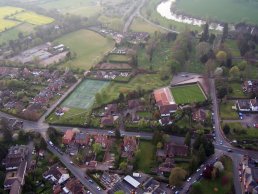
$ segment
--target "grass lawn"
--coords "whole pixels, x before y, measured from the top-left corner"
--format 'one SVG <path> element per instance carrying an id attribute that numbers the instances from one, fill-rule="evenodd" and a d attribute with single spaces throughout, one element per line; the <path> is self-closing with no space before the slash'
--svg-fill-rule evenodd
<path id="1" fill-rule="evenodd" d="M 101 15 L 98 19 L 98 20 L 109 28 L 114 29 L 112 30 L 122 31 L 123 27 L 123 25 L 124 23 L 122 18 L 114 17 L 108 17 L 104 15 Z"/>
<path id="2" fill-rule="evenodd" d="M 142 19 L 137 17 L 137 18 L 134 19 L 130 27 L 130 30 L 137 32 L 147 32 L 151 34 L 152 35 L 156 32 L 160 32 L 162 33 L 166 31 L 162 29 L 152 25 L 146 22 Z"/>
<path id="3" fill-rule="evenodd" d="M 130 61 L 130 57 L 126 55 L 114 54 L 110 54 L 107 59 L 107 61 L 112 62 L 117 62 L 128 63 Z"/>
<path id="4" fill-rule="evenodd" d="M 231 128 L 230 132 L 231 133 L 227 135 L 231 140 L 235 139 L 239 141 L 246 140 L 255 140 L 253 141 L 257 144 L 258 133 L 258 129 L 253 127 L 249 127 L 244 126 L 240 123 L 239 122 L 235 122 L 233 123 L 223 123 L 223 127 L 226 124 Z"/>
<path id="5" fill-rule="evenodd" d="M 201 102 L 205 100 L 206 100 L 206 98 L 203 93 L 199 86 L 196 84 L 192 85 L 190 85 L 174 87 L 171 90 L 172 93 L 175 100 L 177 104 L 183 104 L 190 103 Z"/>
<path id="6" fill-rule="evenodd" d="M 20 24 L 15 27 L 4 32 L 0 33 L 0 44 L 6 43 L 10 40 L 14 40 L 18 38 L 19 31 L 20 32 L 22 32 L 25 36 L 34 31 L 34 26 L 31 24 L 25 23 L 21 23 L 23 24 Z"/>
<path id="7" fill-rule="evenodd" d="M 67 67 L 76 67 L 87 70 L 99 61 L 100 61 L 103 55 L 114 47 L 114 41 L 110 39 L 105 38 L 94 32 L 87 30 L 78 30 L 80 31 L 73 32 L 62 37 L 54 41 L 57 43 L 61 43 L 67 46 L 71 49 L 72 52 L 76 53 L 76 58 L 64 64 Z"/>
<path id="8" fill-rule="evenodd" d="M 65 101 L 60 105 L 63 107 L 73 108 L 88 109 L 92 106 L 95 100 L 95 95 L 108 85 L 109 82 L 96 80 L 84 80 L 73 92 L 69 97 L 65 99 Z"/>
<path id="9" fill-rule="evenodd" d="M 243 92 L 241 85 L 241 83 L 235 82 L 229 82 L 229 87 L 231 87 L 233 91 L 231 94 L 229 94 L 230 97 L 241 98 L 247 97 L 246 96 Z"/>
<path id="10" fill-rule="evenodd" d="M 139 147 L 140 151 L 138 165 L 138 170 L 142 171 L 146 173 L 150 172 L 151 168 L 153 165 L 155 158 L 155 146 L 151 143 L 153 142 L 147 141 L 141 141 Z"/>
<path id="11" fill-rule="evenodd" d="M 55 113 L 53 113 L 47 118 L 47 122 L 51 124 L 61 124 L 84 125 L 84 124 L 86 120 L 86 116 L 88 115 L 88 111 L 87 111 L 84 109 L 71 108 L 67 113 L 66 111 L 64 115 L 60 117 L 55 115 Z"/>
<path id="12" fill-rule="evenodd" d="M 191 1 L 187 0 L 179 0 L 181 1 L 177 1 L 176 6 L 179 10 L 191 15 L 200 17 L 205 18 L 209 18 L 221 21 L 232 23 L 238 23 L 242 21 L 253 24 L 258 24 L 257 12 L 258 6 L 258 2 L 256 1 L 234 0 L 194 0 Z M 225 8 L 229 8 L 230 9 L 225 9 Z"/>
<path id="13" fill-rule="evenodd" d="M 152 118 L 152 113 L 150 112 L 137 112 L 137 115 L 144 118 Z"/>
<path id="14" fill-rule="evenodd" d="M 238 46 L 237 47 L 237 42 L 235 40 L 231 40 L 227 39 L 224 44 L 229 48 L 231 52 L 233 57 L 239 57 L 241 56 L 240 53 Z"/>
<path id="15" fill-rule="evenodd" d="M 161 41 L 157 46 L 153 55 L 152 61 L 150 63 L 148 55 L 146 53 L 146 49 L 142 48 L 139 49 L 138 54 L 138 67 L 146 69 L 148 69 L 152 68 L 154 70 L 160 70 L 160 71 L 164 70 L 164 67 L 168 65 L 173 53 L 171 52 L 171 48 L 173 44 L 173 42 Z"/>
<path id="16" fill-rule="evenodd" d="M 239 119 L 239 117 L 235 109 L 234 111 L 232 108 L 232 106 L 235 106 L 235 103 L 232 101 L 228 101 L 226 102 L 220 103 L 219 108 L 220 106 L 220 115 L 221 119 L 226 120 L 235 120 Z"/>
<path id="17" fill-rule="evenodd" d="M 40 15 L 34 12 L 27 11 L 23 12 L 13 15 L 15 16 L 9 17 L 15 19 L 19 21 L 29 23 L 35 25 L 43 25 L 48 24 L 54 22 L 54 19 L 46 16 Z"/>
<path id="18" fill-rule="evenodd" d="M 224 170 L 225 169 L 222 175 L 216 179 L 214 180 L 210 180 L 204 179 L 200 181 L 200 182 L 202 193 L 213 194 L 221 194 L 232 193 L 231 190 L 233 186 L 233 164 L 232 160 L 228 157 L 222 157 L 221 160 L 224 166 Z M 225 185 L 223 186 L 221 182 L 222 182 L 222 178 L 223 176 L 227 176 L 229 180 L 229 182 Z M 214 190 L 214 188 L 217 188 L 217 191 Z"/>
<path id="19" fill-rule="evenodd" d="M 160 87 L 168 85 L 170 81 L 170 79 L 163 81 L 160 78 L 160 74 L 141 74 L 143 75 L 138 75 L 132 79 L 129 83 L 118 83 L 112 82 L 105 90 L 108 95 L 102 102 L 102 104 L 108 103 L 115 99 L 117 99 L 119 95 L 119 93 L 123 93 L 126 94 L 130 91 L 136 90 L 140 89 L 140 88 L 145 90 L 146 91 L 151 91 Z"/>

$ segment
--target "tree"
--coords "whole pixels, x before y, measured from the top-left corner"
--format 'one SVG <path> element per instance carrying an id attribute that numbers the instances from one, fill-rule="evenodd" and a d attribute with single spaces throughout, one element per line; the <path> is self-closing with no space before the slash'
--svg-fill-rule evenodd
<path id="1" fill-rule="evenodd" d="M 189 131 L 188 131 L 185 137 L 184 144 L 190 148 L 191 146 L 191 135 Z"/>
<path id="2" fill-rule="evenodd" d="M 224 124 L 223 131 L 225 134 L 226 135 L 228 135 L 230 132 L 230 128 L 228 124 L 226 124 L 225 126 Z"/>
<path id="3" fill-rule="evenodd" d="M 223 28 L 222 41 L 224 42 L 226 39 L 228 35 L 228 23 L 224 23 Z"/>
<path id="4" fill-rule="evenodd" d="M 207 42 L 209 39 L 209 24 L 207 23 L 205 24 L 204 24 L 203 28 L 203 32 L 200 39 L 200 42 Z"/>
<path id="5" fill-rule="evenodd" d="M 120 139 L 121 138 L 121 134 L 119 129 L 116 129 L 115 131 L 115 135 L 116 139 Z"/>
<path id="6" fill-rule="evenodd" d="M 230 70 L 229 73 L 231 81 L 232 80 L 238 80 L 240 77 L 240 71 L 238 67 L 237 66 L 233 66 Z"/>
<path id="7" fill-rule="evenodd" d="M 172 169 L 169 177 L 169 184 L 174 186 L 179 187 L 181 186 L 183 182 L 186 177 L 187 173 L 185 170 L 180 167 L 176 167 Z"/>
<path id="8" fill-rule="evenodd" d="M 207 58 L 208 58 L 207 54 L 208 55 L 211 48 L 209 44 L 206 42 L 200 42 L 196 47 L 196 57 L 201 60 L 206 54 Z"/>
<path id="9" fill-rule="evenodd" d="M 205 150 L 203 144 L 201 144 L 199 148 L 198 153 L 199 162 L 202 163 L 204 160 L 205 162 L 206 155 Z"/>
<path id="10" fill-rule="evenodd" d="M 95 143 L 92 145 L 94 153 L 97 155 L 102 151 L 102 147 L 101 144 L 97 143 Z"/>
<path id="11" fill-rule="evenodd" d="M 215 161 L 214 168 L 218 169 L 218 170 L 221 174 L 224 170 L 224 167 L 221 161 L 217 161 L 216 163 Z"/>
<path id="12" fill-rule="evenodd" d="M 163 146 L 162 142 L 158 142 L 157 145 L 157 149 L 161 149 Z"/>
<path id="13" fill-rule="evenodd" d="M 227 53 L 224 51 L 219 51 L 216 55 L 216 59 L 223 64 L 226 62 L 227 57 Z"/>
<path id="14" fill-rule="evenodd" d="M 127 162 L 124 162 L 124 161 L 120 163 L 119 168 L 121 170 L 125 171 L 127 168 Z"/>

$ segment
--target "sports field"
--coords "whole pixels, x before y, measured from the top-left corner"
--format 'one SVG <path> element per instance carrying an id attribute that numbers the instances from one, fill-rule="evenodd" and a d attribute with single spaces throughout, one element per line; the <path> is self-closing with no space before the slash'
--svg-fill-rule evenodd
<path id="1" fill-rule="evenodd" d="M 201 17 L 205 19 L 209 18 L 227 22 L 232 23 L 245 22 L 253 24 L 258 24 L 257 9 L 258 11 L 258 1 L 256 0 L 249 1 L 245 0 L 190 0 L 192 1 L 186 0 L 177 0 L 176 6 L 179 10 L 191 15 Z"/>
<path id="2" fill-rule="evenodd" d="M 73 32 L 62 37 L 54 41 L 57 43 L 61 43 L 69 47 L 72 52 L 72 53 L 76 53 L 76 55 L 75 59 L 64 64 L 67 67 L 76 67 L 87 70 L 102 59 L 103 55 L 114 47 L 114 41 L 110 39 L 108 39 L 94 32 L 87 30 L 78 30 L 80 31 Z"/>
<path id="3" fill-rule="evenodd" d="M 90 108 L 93 104 L 95 100 L 95 95 L 108 85 L 108 82 L 96 80 L 84 80 L 75 90 L 62 104 L 63 107 L 73 108 L 86 109 Z"/>
<path id="4" fill-rule="evenodd" d="M 173 96 L 177 104 L 185 104 L 198 102 L 202 102 L 202 101 L 206 100 L 206 98 L 203 93 L 199 86 L 196 84 L 192 85 L 189 85 L 173 87 L 171 90 Z"/>
<path id="5" fill-rule="evenodd" d="M 55 20 L 52 18 L 37 14 L 38 13 L 33 12 L 25 11 L 27 12 L 23 12 L 13 15 L 15 16 L 9 17 L 15 19 L 19 21 L 29 23 L 35 25 L 43 25 L 51 23 Z"/>

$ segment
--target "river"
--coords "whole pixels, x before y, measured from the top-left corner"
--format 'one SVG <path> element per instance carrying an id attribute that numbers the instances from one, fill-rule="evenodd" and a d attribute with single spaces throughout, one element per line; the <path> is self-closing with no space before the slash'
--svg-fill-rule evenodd
<path id="1" fill-rule="evenodd" d="M 205 24 L 206 22 L 205 20 L 197 19 L 195 18 L 182 15 L 179 15 L 171 11 L 171 6 L 177 1 L 175 0 L 168 0 L 163 2 L 162 2 L 157 6 L 156 11 L 163 17 L 169 20 L 173 20 L 174 21 L 197 26 L 201 26 Z M 220 24 L 213 22 L 209 25 L 210 28 L 218 31 L 222 31 L 223 30 L 223 26 Z"/>

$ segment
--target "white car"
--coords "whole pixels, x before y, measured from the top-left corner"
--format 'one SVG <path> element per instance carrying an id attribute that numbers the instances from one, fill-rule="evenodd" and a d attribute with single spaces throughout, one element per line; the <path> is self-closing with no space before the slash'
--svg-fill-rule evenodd
<path id="1" fill-rule="evenodd" d="M 73 161 L 69 161 L 71 162 L 69 163 L 73 165 L 74 164 Z"/>
<path id="2" fill-rule="evenodd" d="M 224 142 L 220 141 L 220 145 L 223 145 L 223 143 Z"/>
<path id="3" fill-rule="evenodd" d="M 108 131 L 109 134 L 113 134 L 115 132 L 112 131 Z"/>
<path id="4" fill-rule="evenodd" d="M 195 171 L 198 172 L 200 171 L 200 168 L 199 168 Z"/>
<path id="5" fill-rule="evenodd" d="M 191 178 L 190 176 L 187 180 L 187 182 L 190 182 Z"/>
<path id="6" fill-rule="evenodd" d="M 100 191 L 101 190 L 99 186 L 97 186 L 97 190 Z"/>

